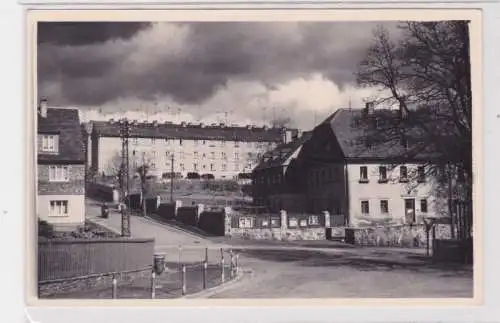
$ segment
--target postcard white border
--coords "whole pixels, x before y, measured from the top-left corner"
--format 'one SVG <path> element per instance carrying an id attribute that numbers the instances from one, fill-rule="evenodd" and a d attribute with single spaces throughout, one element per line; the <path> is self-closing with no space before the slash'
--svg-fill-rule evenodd
<path id="1" fill-rule="evenodd" d="M 175 304 L 176 302 L 169 301 L 171 306 L 196 306 L 211 305 L 250 306 L 287 306 L 310 306 L 325 305 L 329 306 L 334 304 L 331 303 L 325 304 L 325 300 L 309 300 L 305 302 L 303 300 L 280 300 L 276 303 L 273 301 L 269 302 L 268 300 L 263 301 L 244 300 L 243 303 L 234 300 L 230 300 L 230 304 L 221 304 L 218 302 L 209 304 L 204 300 L 190 302 L 190 304 Z M 471 41 L 479 40 L 479 43 L 475 43 L 475 46 L 471 46 L 472 50 L 476 50 L 479 49 L 479 53 L 472 54 L 471 56 L 473 67 L 473 93 L 482 93 L 482 87 L 477 85 L 481 85 L 482 78 L 481 67 L 482 56 L 481 53 L 481 22 L 476 30 L 472 30 L 475 28 L 471 28 Z M 478 181 L 475 191 L 475 197 L 477 198 L 482 196 L 482 186 L 483 182 L 482 171 L 482 166 L 484 162 L 482 158 L 482 133 L 475 132 L 474 137 L 475 143 L 480 143 L 475 145 L 478 149 L 474 148 L 474 154 L 476 158 L 476 165 L 480 165 L 477 170 L 479 176 L 475 176 Z M 372 308 L 379 309 L 381 305 L 400 306 L 409 306 L 410 304 L 403 302 L 392 303 L 392 299 L 389 303 L 379 300 L 362 300 L 364 301 L 358 304 L 362 306 L 373 305 Z M 478 117 L 476 110 L 478 106 L 482 107 L 481 97 L 476 95 L 474 98 L 475 113 L 474 120 L 474 129 L 482 129 L 482 122 L 481 118 L 482 114 L 482 108 Z M 433 300 L 433 304 L 427 304 L 427 300 L 417 300 L 417 302 L 411 305 L 420 306 L 425 305 L 427 306 L 432 305 L 439 306 L 446 302 L 450 305 L 449 300 L 437 301 Z M 482 236 L 482 218 L 479 218 L 475 223 L 475 236 Z M 133 301 L 134 306 L 158 305 L 161 304 L 157 302 L 145 301 L 144 305 L 142 301 Z M 482 211 L 482 203 L 478 203 L 476 198 L 475 205 L 475 214 Z M 476 248 L 475 252 L 480 252 L 475 254 L 475 258 L 481 261 L 475 263 L 482 262 L 482 251 Z M 347 303 L 339 302 L 336 300 L 334 305 L 353 305 L 352 300 Z M 73 306 L 77 304 L 64 304 L 57 300 L 58 304 L 51 304 L 57 306 Z M 104 302 L 100 301 L 96 304 L 96 302 L 91 302 L 84 305 L 101 305 Z M 318 17 L 326 17 L 325 11 L 318 12 Z M 26 147 L 26 152 L 29 157 L 33 150 L 30 151 L 29 147 Z M 126 302 L 119 301 L 120 305 L 133 305 Z M 417 11 L 414 11 L 409 14 L 413 17 L 416 15 L 418 16 Z M 379 15 L 382 11 L 377 11 L 377 20 L 382 20 Z M 483 271 L 475 269 L 475 275 Z M 460 306 L 466 304 L 459 302 L 454 304 Z M 287 16 L 283 16 L 285 20 L 290 18 L 289 13 Z M 428 19 L 430 16 L 428 11 L 425 14 Z M 422 18 L 411 18 L 409 19 L 423 20 Z M 224 318 L 219 317 L 219 321 L 225 321 Z M 442 16 L 440 16 L 440 19 L 450 19 Z M 318 308 L 316 313 L 322 312 L 322 310 Z M 113 302 L 112 305 L 118 305 L 118 302 Z M 341 13 L 345 18 L 345 10 Z M 295 319 L 299 319 L 299 316 L 294 315 Z M 154 11 L 153 15 L 157 15 L 159 13 Z M 179 15 L 180 11 L 176 11 L 176 15 Z M 451 13 L 451 11 L 447 11 L 445 15 Z M 123 15 L 114 15 L 119 17 L 118 20 Z M 477 283 L 475 286 L 475 290 L 477 293 Z M 458 17 L 453 15 L 457 13 L 452 13 L 452 17 Z M 457 313 L 463 311 L 458 309 L 457 309 Z M 397 19 L 403 19 L 400 15 Z M 178 20 L 186 20 L 184 17 Z M 312 319 L 313 317 L 309 316 L 305 316 L 309 318 Z M 81 12 L 78 12 L 79 16 L 81 17 Z M 476 73 L 477 69 L 479 69 L 479 73 Z M 28 102 L 30 102 L 31 98 L 28 98 Z M 150 18 L 146 20 L 155 20 Z M 32 137 L 29 134 L 27 138 Z M 335 317 L 329 317 L 333 320 Z M 369 11 L 373 13 L 373 9 Z M 476 54 L 478 54 L 478 58 L 476 58 Z M 30 182 L 26 182 L 27 186 Z M 476 239 L 476 247 L 478 241 Z M 83 302 L 79 302 L 79 306 Z M 463 315 L 462 319 L 466 319 Z M 297 18 L 292 19 L 297 21 Z M 165 306 L 165 303 L 160 305 Z M 219 18 L 215 20 L 222 20 Z M 88 20 L 88 17 L 84 19 Z M 349 20 L 352 20 L 351 16 Z M 477 26 L 475 23 L 473 26 Z M 286 310 L 283 307 L 282 310 Z M 318 317 L 315 314 L 314 317 Z M 50 305 L 48 304 L 42 304 L 45 305 Z M 327 17 L 325 18 L 332 19 Z"/>

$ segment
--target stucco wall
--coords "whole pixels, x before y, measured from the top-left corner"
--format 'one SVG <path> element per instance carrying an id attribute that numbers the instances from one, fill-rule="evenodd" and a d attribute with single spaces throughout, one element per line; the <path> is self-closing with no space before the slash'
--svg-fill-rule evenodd
<path id="1" fill-rule="evenodd" d="M 418 165 L 414 164 L 407 164 L 409 177 L 410 179 L 408 183 L 403 183 L 399 182 L 399 166 L 392 170 L 388 169 L 387 176 L 389 180 L 385 183 L 379 183 L 379 166 L 385 165 L 372 163 L 373 164 L 348 164 L 348 172 L 350 223 L 352 227 L 363 226 L 370 226 L 382 224 L 386 225 L 405 224 L 405 198 L 415 198 L 415 216 L 418 223 L 423 216 L 436 216 L 436 210 L 435 199 L 433 195 L 433 179 L 427 176 L 425 183 L 417 183 L 416 179 L 411 177 L 411 172 L 416 171 Z M 368 166 L 368 182 L 364 183 L 360 183 L 360 166 Z M 361 213 L 361 200 L 368 200 L 370 213 L 367 215 Z M 385 214 L 381 213 L 380 200 L 388 200 L 389 213 Z M 421 212 L 420 205 L 420 199 L 427 199 L 428 209 L 427 213 Z"/>
<path id="2" fill-rule="evenodd" d="M 158 176 L 171 171 L 171 157 L 167 156 L 166 152 L 173 152 L 175 156 L 174 163 L 174 172 L 181 172 L 185 177 L 188 172 L 208 173 L 213 174 L 217 178 L 232 178 L 239 173 L 251 172 L 258 160 L 257 155 L 275 147 L 276 143 L 269 145 L 265 142 L 261 145 L 255 142 L 240 142 L 236 146 L 234 141 L 226 141 L 224 145 L 218 140 L 206 140 L 204 145 L 201 139 L 196 145 L 194 140 L 183 140 L 181 145 L 179 139 L 155 139 L 153 143 L 150 138 L 131 138 L 129 149 L 131 158 L 135 150 L 137 158 L 141 158 L 144 151 L 146 160 L 155 164 L 155 168 L 150 170 L 151 174 Z M 121 147 L 120 138 L 110 137 L 99 137 L 99 144 L 93 146 L 93 154 L 98 154 L 98 173 L 107 173 L 114 158 L 120 153 Z M 197 164 L 197 170 L 194 169 L 194 164 Z M 238 153 L 237 159 L 234 153 Z M 222 157 L 225 152 L 225 158 Z M 222 169 L 225 164 L 225 170 Z M 212 151 L 214 154 L 212 159 Z"/>
<path id="3" fill-rule="evenodd" d="M 46 221 L 52 224 L 59 225 L 80 225 L 84 223 L 85 219 L 85 199 L 84 195 L 64 195 L 39 195 L 37 201 L 37 212 L 39 219 Z M 49 216 L 50 204 L 51 200 L 68 200 L 68 216 L 55 216 Z"/>

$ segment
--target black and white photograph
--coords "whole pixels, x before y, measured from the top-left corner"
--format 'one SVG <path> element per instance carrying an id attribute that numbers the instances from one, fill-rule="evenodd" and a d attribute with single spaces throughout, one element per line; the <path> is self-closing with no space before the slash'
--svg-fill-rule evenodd
<path id="1" fill-rule="evenodd" d="M 478 156 L 473 153 L 473 120 L 479 107 L 474 106 L 471 29 L 478 19 L 404 20 L 394 14 L 394 19 L 346 20 L 234 19 L 123 21 L 77 21 L 37 21 L 34 36 L 32 113 L 34 130 L 35 207 L 29 220 L 33 223 L 35 297 L 46 300 L 77 299 L 161 299 L 449 299 L 474 300 L 477 258 L 476 199 Z"/>

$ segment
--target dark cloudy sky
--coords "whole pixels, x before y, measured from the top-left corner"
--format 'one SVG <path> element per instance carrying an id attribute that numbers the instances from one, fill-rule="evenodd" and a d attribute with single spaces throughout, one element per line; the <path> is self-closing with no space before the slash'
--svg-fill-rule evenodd
<path id="1" fill-rule="evenodd" d="M 38 96 L 48 98 L 51 105 L 62 106 L 73 106 L 81 108 L 85 119 L 98 119 L 114 117 L 124 114 L 132 118 L 215 122 L 226 120 L 231 123 L 253 123 L 260 124 L 274 117 L 290 116 L 297 127 L 308 128 L 339 107 L 347 107 L 350 98 L 353 106 L 362 104 L 362 99 L 372 94 L 372 89 L 355 89 L 353 76 L 357 63 L 363 56 L 372 39 L 372 30 L 379 22 L 277 22 L 232 22 L 156 23 L 115 22 L 65 23 L 39 23 L 38 42 Z M 396 23 L 385 23 L 390 29 Z"/>

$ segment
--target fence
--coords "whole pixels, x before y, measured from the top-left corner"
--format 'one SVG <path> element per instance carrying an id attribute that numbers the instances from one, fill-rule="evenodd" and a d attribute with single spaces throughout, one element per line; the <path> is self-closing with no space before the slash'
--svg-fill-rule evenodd
<path id="1" fill-rule="evenodd" d="M 154 251 L 154 239 L 135 239 L 110 238 L 106 239 L 95 239 L 51 240 L 39 241 L 38 246 L 38 281 L 41 283 L 104 273 L 137 270 L 151 265 L 151 261 Z"/>
<path id="2" fill-rule="evenodd" d="M 64 290 L 60 288 L 51 294 L 46 291 L 43 296 L 50 298 L 126 298 L 143 299 L 160 298 L 164 299 L 176 298 L 195 293 L 220 285 L 235 278 L 239 271 L 239 255 L 229 249 L 215 249 L 191 247 L 186 249 L 181 246 L 176 248 L 162 249 L 166 252 L 161 256 L 165 261 L 157 262 L 158 266 L 151 265 L 154 261 L 150 259 L 150 264 L 146 269 L 134 272 L 130 271 L 118 271 L 96 276 L 96 275 L 81 279 L 79 284 L 73 284 L 72 288 Z M 98 286 L 94 282 L 96 278 L 101 280 Z M 157 254 L 154 258 L 158 259 Z"/>

